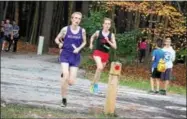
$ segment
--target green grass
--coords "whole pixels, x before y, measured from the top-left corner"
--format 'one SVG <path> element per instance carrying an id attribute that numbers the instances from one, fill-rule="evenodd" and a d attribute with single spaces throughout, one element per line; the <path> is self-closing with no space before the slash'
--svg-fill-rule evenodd
<path id="1" fill-rule="evenodd" d="M 8 104 L 10 105 L 6 105 L 6 107 L 1 107 L 1 118 L 30 118 L 35 117 L 32 115 L 37 115 L 39 117 L 50 117 L 50 115 L 53 117 L 64 117 L 64 114 L 62 112 L 58 111 L 51 110 L 47 109 L 38 108 L 23 106 L 24 105 L 20 105 Z"/>
<path id="2" fill-rule="evenodd" d="M 144 90 L 148 90 L 146 91 L 150 90 L 150 80 L 145 80 L 141 78 L 133 77 L 121 76 L 120 79 L 119 84 L 123 86 L 127 86 L 132 88 Z M 175 93 L 179 94 L 186 95 L 186 87 L 178 86 L 173 85 L 175 86 L 171 86 L 168 88 L 168 92 L 171 93 Z M 100 81 L 104 83 L 107 83 L 108 81 L 108 74 L 107 72 L 103 72 L 101 75 L 101 79 Z"/>
<path id="3" fill-rule="evenodd" d="M 1 105 L 1 118 L 6 118 L 4 119 L 11 118 L 103 118 L 116 117 L 112 115 L 106 115 L 102 112 L 98 113 L 94 113 L 86 114 L 82 115 L 77 113 L 66 113 L 60 110 L 55 110 L 47 108 L 26 106 L 27 105 L 10 104 L 9 104 L 5 106 L 7 107 L 2 107 Z"/>
<path id="4" fill-rule="evenodd" d="M 55 110 L 47 108 L 32 107 L 30 106 L 14 104 L 10 104 L 6 105 L 6 107 L 2 107 L 1 105 L 1 118 L 89 118 L 94 117 L 96 118 L 100 116 L 101 115 L 97 115 L 89 114 L 85 115 L 77 113 L 66 113 L 60 110 Z"/>

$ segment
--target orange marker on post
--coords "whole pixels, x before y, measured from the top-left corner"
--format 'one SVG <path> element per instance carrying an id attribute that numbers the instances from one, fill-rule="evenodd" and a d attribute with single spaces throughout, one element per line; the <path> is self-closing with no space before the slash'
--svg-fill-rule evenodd
<path id="1" fill-rule="evenodd" d="M 117 94 L 118 83 L 119 77 L 121 74 L 121 70 L 122 64 L 118 62 L 112 62 L 111 65 L 109 76 L 108 86 L 107 91 L 105 105 L 104 110 L 105 114 L 114 114 L 115 108 L 115 106 Z"/>

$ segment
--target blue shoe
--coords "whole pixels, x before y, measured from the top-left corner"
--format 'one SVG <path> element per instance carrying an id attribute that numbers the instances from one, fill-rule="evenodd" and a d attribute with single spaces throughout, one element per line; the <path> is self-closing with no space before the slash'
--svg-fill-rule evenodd
<path id="1" fill-rule="evenodd" d="M 98 84 L 94 84 L 94 93 L 97 94 L 98 92 Z"/>

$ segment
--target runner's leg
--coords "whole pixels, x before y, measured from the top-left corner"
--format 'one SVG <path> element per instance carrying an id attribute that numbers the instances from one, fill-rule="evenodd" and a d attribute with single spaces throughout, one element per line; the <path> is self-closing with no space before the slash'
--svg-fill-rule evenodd
<path id="1" fill-rule="evenodd" d="M 66 98 L 67 98 L 68 85 L 69 71 L 69 64 L 67 63 L 63 63 L 65 62 L 61 63 L 61 67 L 63 76 L 61 76 L 61 90 L 62 102 L 62 106 L 66 106 L 67 104 Z"/>

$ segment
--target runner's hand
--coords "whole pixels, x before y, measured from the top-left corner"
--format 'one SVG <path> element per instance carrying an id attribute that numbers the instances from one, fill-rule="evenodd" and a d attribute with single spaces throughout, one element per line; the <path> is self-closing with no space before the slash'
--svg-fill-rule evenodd
<path id="1" fill-rule="evenodd" d="M 72 46 L 74 49 L 73 53 L 77 54 L 79 52 L 79 48 L 77 48 L 73 43 Z"/>
<path id="2" fill-rule="evenodd" d="M 74 49 L 73 53 L 77 54 L 78 52 L 79 54 L 79 48 L 75 48 L 77 49 Z"/>
<path id="3" fill-rule="evenodd" d="M 62 43 L 59 43 L 59 48 L 61 49 L 63 45 Z"/>
<path id="4" fill-rule="evenodd" d="M 108 43 L 109 42 L 109 38 L 107 37 L 105 37 L 105 39 L 107 42 Z"/>

